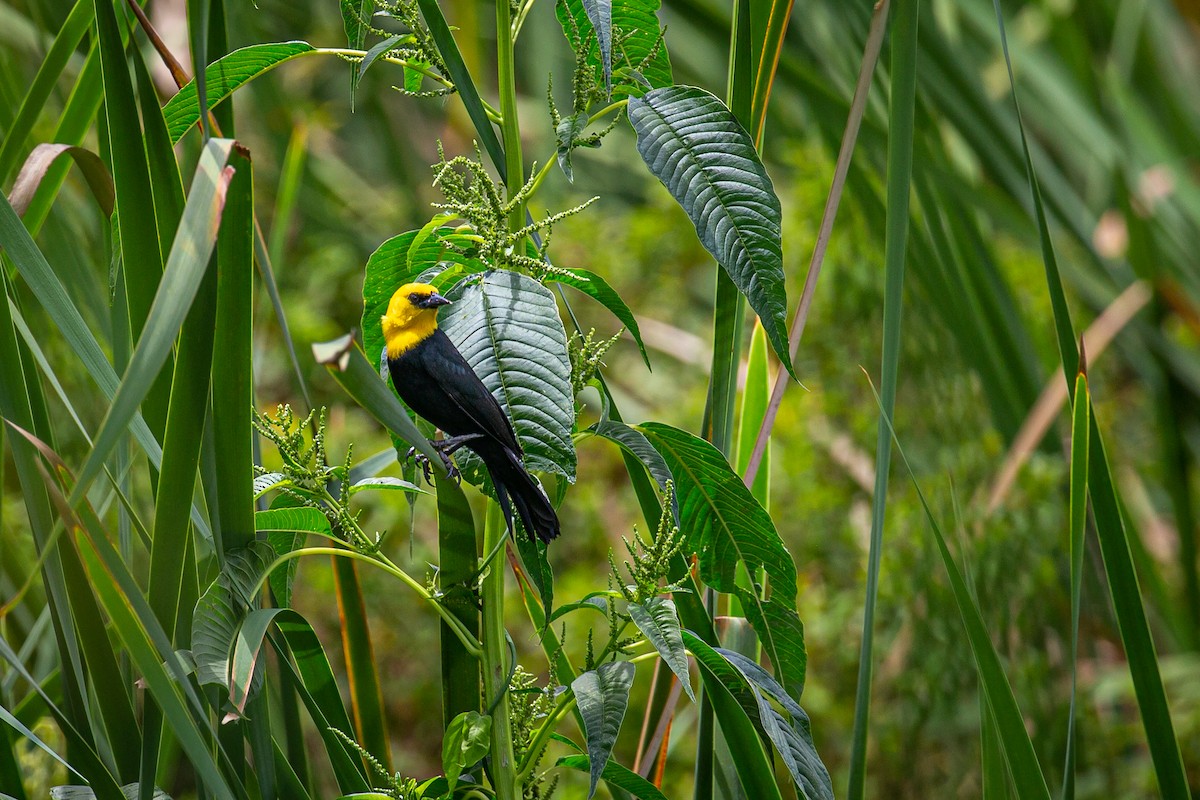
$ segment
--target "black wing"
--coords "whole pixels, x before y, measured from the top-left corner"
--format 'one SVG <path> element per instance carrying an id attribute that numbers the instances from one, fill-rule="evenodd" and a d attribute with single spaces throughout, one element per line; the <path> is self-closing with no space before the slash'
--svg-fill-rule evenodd
<path id="1" fill-rule="evenodd" d="M 412 409 L 450 435 L 481 433 L 519 454 L 521 449 L 508 417 L 499 404 L 449 338 L 439 329 L 412 350 L 389 363 L 397 390 Z"/>

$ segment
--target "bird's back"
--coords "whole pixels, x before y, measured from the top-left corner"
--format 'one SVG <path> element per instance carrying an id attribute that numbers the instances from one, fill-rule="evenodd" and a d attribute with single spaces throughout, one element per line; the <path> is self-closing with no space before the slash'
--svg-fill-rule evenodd
<path id="1" fill-rule="evenodd" d="M 480 434 L 492 442 L 520 454 L 520 446 L 507 417 L 493 396 L 451 341 L 441 330 L 436 330 L 428 338 L 388 362 L 393 382 L 402 399 L 411 409 L 449 435 Z M 472 450 L 488 449 L 483 441 L 467 444 Z"/>

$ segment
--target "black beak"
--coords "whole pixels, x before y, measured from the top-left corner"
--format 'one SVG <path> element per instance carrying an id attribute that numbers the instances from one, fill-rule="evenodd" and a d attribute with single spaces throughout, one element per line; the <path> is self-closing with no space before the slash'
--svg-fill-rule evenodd
<path id="1" fill-rule="evenodd" d="M 426 298 L 418 303 L 419 306 L 423 308 L 435 308 L 446 305 L 449 305 L 453 302 L 436 292 L 431 294 Z"/>

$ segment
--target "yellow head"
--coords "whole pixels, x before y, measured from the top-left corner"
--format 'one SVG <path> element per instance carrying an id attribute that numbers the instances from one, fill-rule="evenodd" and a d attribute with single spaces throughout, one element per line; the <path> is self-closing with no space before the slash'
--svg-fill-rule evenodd
<path id="1" fill-rule="evenodd" d="M 437 292 L 434 286 L 428 284 L 410 283 L 402 286 L 394 293 L 389 303 L 386 314 L 381 318 L 382 327 L 389 359 L 397 357 L 433 334 L 437 327 L 436 316 L 438 307 L 451 303 Z"/>

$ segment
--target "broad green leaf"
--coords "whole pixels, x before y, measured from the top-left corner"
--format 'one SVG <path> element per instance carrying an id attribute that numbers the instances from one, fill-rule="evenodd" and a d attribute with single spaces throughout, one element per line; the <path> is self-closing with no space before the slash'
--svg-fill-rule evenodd
<path id="1" fill-rule="evenodd" d="M 442 593 L 441 602 L 473 636 L 479 637 L 480 619 L 475 583 L 478 560 L 475 525 L 470 505 L 460 485 L 438 472 L 435 476 L 439 562 L 439 581 Z M 480 662 L 464 645 L 444 619 L 439 621 L 443 725 L 461 713 L 480 710 Z"/>
<path id="2" fill-rule="evenodd" d="M 682 639 L 680 627 L 673 600 L 656 596 L 642 605 L 631 603 L 628 607 L 628 613 L 637 627 L 655 648 L 668 666 L 676 676 L 690 699 L 696 701 L 690 682 L 687 658 Z"/>
<path id="3" fill-rule="evenodd" d="M 250 596 L 262 575 L 275 558 L 274 549 L 265 542 L 255 541 L 249 547 L 233 550 L 227 553 L 224 567 L 216 579 L 203 594 L 197 604 L 193 625 L 193 653 L 196 663 L 196 675 L 201 685 L 214 684 L 229 686 L 230 660 L 239 627 L 251 608 L 254 598 Z"/>
<path id="4" fill-rule="evenodd" d="M 367 261 L 363 286 L 363 312 L 361 324 L 364 351 L 372 362 L 379 358 L 384 348 L 384 341 L 380 321 L 394 292 L 406 283 L 413 282 L 442 265 L 461 265 L 469 272 L 483 271 L 486 267 L 477 260 L 468 258 L 449 246 L 454 245 L 460 248 L 470 245 L 461 235 L 455 234 L 452 228 L 428 226 L 418 231 L 411 231 L 392 237 L 379 246 Z M 426 282 L 435 282 L 426 276 Z"/>
<path id="5" fill-rule="evenodd" d="M 713 711 L 728 744 L 734 767 L 747 796 L 759 800 L 782 800 L 780 789 L 774 778 L 769 749 L 763 742 L 757 702 L 749 683 L 717 652 L 690 631 L 683 631 L 683 637 L 686 645 L 696 658 L 706 697 L 713 707 Z"/>
<path id="6" fill-rule="evenodd" d="M 616 291 L 600 276 L 586 269 L 568 268 L 557 267 L 550 280 L 569 286 L 586 294 L 600 303 L 611 312 L 629 331 L 638 345 L 644 361 L 649 369 L 650 364 L 637 321 L 632 312 Z"/>
<path id="7" fill-rule="evenodd" d="M 323 513 L 317 509 L 305 507 L 274 507 L 268 510 L 255 512 L 255 529 L 260 534 L 265 533 L 275 556 L 282 556 L 303 546 L 309 532 L 332 538 L 330 523 Z M 290 606 L 292 587 L 300 560 L 292 558 L 273 571 L 268 578 L 275 602 L 284 607 Z"/>
<path id="8" fill-rule="evenodd" d="M 616 97 L 640 95 L 646 90 L 642 80 L 656 88 L 672 86 L 673 82 L 671 67 L 665 44 L 660 38 L 662 30 L 657 15 L 660 5 L 659 0 L 611 0 L 609 9 L 612 53 L 610 58 L 612 74 L 606 73 L 600 43 L 596 36 L 586 36 L 588 61 L 599 73 L 598 78 L 611 86 L 611 94 Z M 569 41 L 573 38 L 573 29 L 584 35 L 595 30 L 583 0 L 559 0 L 556 5 L 556 15 Z"/>
<path id="9" fill-rule="evenodd" d="M 589 428 L 596 435 L 611 441 L 642 463 L 646 470 L 661 490 L 665 490 L 668 481 L 672 480 L 672 472 L 663 458 L 642 432 L 622 422 L 604 418 Z"/>
<path id="10" fill-rule="evenodd" d="M 609 759 L 625 714 L 635 673 L 634 665 L 629 662 L 606 662 L 596 669 L 581 674 L 572 682 L 571 687 L 584 722 L 587 739 L 587 750 L 591 765 L 590 776 L 589 800 L 594 795 L 599 780 Z"/>
<path id="11" fill-rule="evenodd" d="M 492 720 L 490 716 L 482 715 L 474 711 L 469 711 L 457 715 L 449 724 L 444 735 L 442 747 L 442 760 L 445 777 L 449 786 L 455 786 L 459 777 L 463 771 L 480 761 L 490 751 Z"/>
<path id="12" fill-rule="evenodd" d="M 715 651 L 723 656 L 752 686 L 759 711 L 759 719 L 768 737 L 778 750 L 798 789 L 810 800 L 833 800 L 833 794 L 831 778 L 813 743 L 808 715 L 783 689 L 774 678 L 757 664 L 738 652 L 719 648 Z M 772 701 L 786 710 L 786 716 L 777 710 Z"/>
<path id="13" fill-rule="evenodd" d="M 759 316 L 776 355 L 791 373 L 786 321 L 787 303 L 782 261 L 781 208 L 772 183 L 748 133 L 718 98 L 696 87 L 676 86 L 648 92 L 643 98 L 631 98 L 628 108 L 630 121 L 637 134 L 637 148 L 651 173 L 665 185 L 695 225 L 700 241 L 723 268 Z"/>
<path id="14" fill-rule="evenodd" d="M 280 43 L 258 44 L 239 49 L 217 60 L 205 70 L 207 108 L 211 109 L 243 85 L 282 64 L 300 56 L 321 52 L 305 41 L 291 41 Z M 164 106 L 163 110 L 172 142 L 177 143 L 199 119 L 199 108 L 195 80 L 186 85 Z"/>
<path id="15" fill-rule="evenodd" d="M 575 410 L 570 381 L 570 365 L 566 348 L 566 338 L 554 297 L 546 288 L 523 274 L 495 270 L 478 279 L 466 279 L 449 292 L 454 303 L 441 311 L 440 325 L 512 420 L 528 469 L 556 472 L 574 481 L 576 457 L 572 436 Z M 465 473 L 472 459 L 462 459 Z"/>
<path id="16" fill-rule="evenodd" d="M 667 800 L 666 796 L 654 785 L 640 775 L 610 759 L 605 765 L 601 776 L 610 786 L 623 790 L 639 800 Z M 591 762 L 587 755 L 579 754 L 560 758 L 554 766 L 568 768 L 587 773 L 591 773 Z"/>
<path id="17" fill-rule="evenodd" d="M 698 555 L 701 579 L 716 590 L 737 595 L 783 685 L 794 698 L 800 697 L 804 682 L 806 658 L 802 627 L 796 611 L 796 567 L 770 518 L 717 449 L 696 436 L 660 423 L 645 423 L 637 427 L 662 456 L 672 472 L 679 509 L 679 523 L 688 547 Z M 750 590 L 737 584 L 739 563 L 750 576 L 763 568 L 771 583 L 770 599 L 763 600 L 760 586 Z"/>

